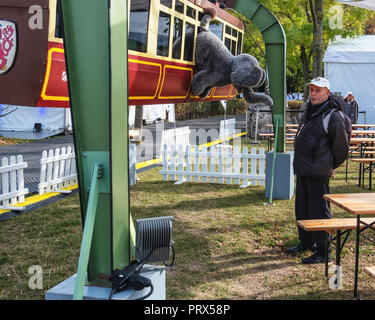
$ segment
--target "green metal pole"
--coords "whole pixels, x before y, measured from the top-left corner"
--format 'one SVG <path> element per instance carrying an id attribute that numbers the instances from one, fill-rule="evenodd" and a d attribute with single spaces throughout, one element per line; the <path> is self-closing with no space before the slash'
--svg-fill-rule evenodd
<path id="1" fill-rule="evenodd" d="M 277 156 L 276 148 L 278 136 L 278 124 L 279 120 L 277 118 L 276 122 L 275 141 L 275 145 L 273 154 L 272 165 L 271 180 L 270 187 L 270 191 L 269 204 L 272 204 L 273 196 L 273 192 L 274 178 L 275 172 L 276 154 Z"/>
<path id="2" fill-rule="evenodd" d="M 81 300 L 83 296 L 84 287 L 90 252 L 93 232 L 97 208 L 99 189 L 98 179 L 102 178 L 101 177 L 100 169 L 102 168 L 102 164 L 95 164 L 92 179 L 90 190 L 90 194 L 88 202 L 86 217 L 81 246 L 79 261 L 78 265 L 74 291 L 73 300 Z"/>
<path id="3" fill-rule="evenodd" d="M 264 39 L 266 50 L 266 60 L 269 76 L 270 94 L 274 103 L 272 107 L 274 130 L 276 132 L 275 127 L 278 119 L 278 141 L 275 147 L 276 152 L 285 152 L 285 137 L 286 95 L 286 39 L 284 31 L 280 23 L 272 13 L 256 0 L 223 0 L 227 7 L 234 9 L 252 21 L 260 31 Z"/>
<path id="4" fill-rule="evenodd" d="M 113 269 L 122 268 L 130 263 L 130 211 L 129 188 L 129 163 L 128 152 L 129 148 L 128 129 L 128 56 L 127 39 L 128 33 L 127 28 L 128 24 L 127 9 L 127 0 L 110 0 L 110 38 L 111 48 L 110 63 L 111 85 L 111 123 L 110 127 L 111 131 L 110 135 L 111 145 L 111 163 L 112 177 L 111 181 L 112 209 L 112 221 Z"/>
<path id="5" fill-rule="evenodd" d="M 130 262 L 129 197 L 128 170 L 128 103 L 127 90 L 128 86 L 127 41 L 127 0 L 62 0 L 61 4 L 64 29 L 64 43 L 73 126 L 75 148 L 76 152 L 81 204 L 82 225 L 85 225 L 91 176 L 94 165 L 100 161 L 103 165 L 103 178 L 99 180 L 98 202 L 88 266 L 88 285 L 111 286 L 108 280 L 113 269 L 121 269 Z"/>

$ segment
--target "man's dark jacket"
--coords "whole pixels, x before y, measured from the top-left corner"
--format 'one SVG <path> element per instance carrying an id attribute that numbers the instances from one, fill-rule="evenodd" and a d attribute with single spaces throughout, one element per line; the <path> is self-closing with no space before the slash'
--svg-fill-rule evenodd
<path id="1" fill-rule="evenodd" d="M 346 115 L 350 118 L 353 124 L 356 123 L 357 123 L 358 119 L 359 109 L 359 105 L 358 103 L 354 98 L 351 102 L 344 100 L 345 102 L 345 106 L 343 111 L 344 111 Z"/>
<path id="2" fill-rule="evenodd" d="M 308 101 L 307 107 L 300 121 L 299 126 L 294 143 L 294 159 L 293 163 L 294 173 L 298 175 L 315 178 L 325 179 L 330 177 L 333 170 L 340 166 L 344 162 L 348 156 L 349 146 L 348 138 L 344 122 L 339 112 L 333 112 L 329 122 L 327 135 L 324 131 L 322 118 L 330 109 L 335 108 L 339 110 L 343 110 L 345 102 L 342 98 L 334 95 L 330 95 L 327 101 L 319 105 L 314 106 Z"/>

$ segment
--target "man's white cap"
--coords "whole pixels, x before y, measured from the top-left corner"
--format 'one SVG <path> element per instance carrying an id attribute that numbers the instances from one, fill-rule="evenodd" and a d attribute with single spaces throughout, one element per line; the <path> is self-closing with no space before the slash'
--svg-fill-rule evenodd
<path id="1" fill-rule="evenodd" d="M 348 91 L 345 96 L 344 99 L 350 95 L 353 95 L 353 93 L 349 91 Z"/>
<path id="2" fill-rule="evenodd" d="M 315 77 L 317 78 L 313 78 L 307 85 L 312 85 L 310 84 L 320 87 L 324 87 L 330 90 L 330 83 L 326 78 L 320 77 Z"/>

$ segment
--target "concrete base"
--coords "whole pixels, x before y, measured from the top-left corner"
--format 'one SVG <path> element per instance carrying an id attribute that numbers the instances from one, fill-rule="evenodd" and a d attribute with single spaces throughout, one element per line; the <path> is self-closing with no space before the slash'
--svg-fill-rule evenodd
<path id="1" fill-rule="evenodd" d="M 278 199 L 289 200 L 293 197 L 294 193 L 294 181 L 293 162 L 294 152 L 292 151 L 281 153 L 276 153 L 275 168 L 273 187 L 272 199 Z M 271 185 L 272 171 L 272 165 L 274 153 L 275 152 L 271 151 L 266 153 L 266 191 L 265 196 L 268 200 L 270 196 Z"/>
<path id="2" fill-rule="evenodd" d="M 151 265 L 145 265 L 142 270 L 141 275 L 151 280 L 154 288 L 153 293 L 145 300 L 166 300 L 165 270 L 165 268 Z M 46 296 L 46 300 L 72 300 L 74 292 L 76 275 L 74 275 L 47 291 Z M 83 300 L 108 300 L 111 292 L 111 288 L 94 286 L 84 286 Z M 128 289 L 118 293 L 113 294 L 112 300 L 133 300 L 138 299 L 148 294 L 152 288 L 148 287 L 139 291 L 132 289 Z"/>

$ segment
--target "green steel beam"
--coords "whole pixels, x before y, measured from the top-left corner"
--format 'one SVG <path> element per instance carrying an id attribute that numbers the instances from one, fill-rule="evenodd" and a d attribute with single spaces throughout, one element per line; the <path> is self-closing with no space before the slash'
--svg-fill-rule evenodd
<path id="1" fill-rule="evenodd" d="M 136 238 L 136 231 L 134 225 L 134 223 L 132 219 L 132 217 L 130 214 L 130 236 L 131 252 L 133 259 L 135 258 L 135 254 Z"/>
<path id="2" fill-rule="evenodd" d="M 88 285 L 99 285 L 110 286 L 108 279 L 113 269 L 122 268 L 130 262 L 129 199 L 128 168 L 128 141 L 127 64 L 127 0 L 63 0 L 61 2 L 64 30 L 64 43 L 74 135 L 81 203 L 82 224 L 85 225 L 89 194 L 88 189 L 93 168 L 96 162 L 103 162 L 103 178 L 99 185 L 98 203 L 87 272 Z"/>
<path id="3" fill-rule="evenodd" d="M 129 148 L 128 129 L 128 66 L 127 37 L 128 33 L 127 28 L 128 24 L 127 15 L 127 0 L 110 0 L 110 31 L 111 53 L 110 61 L 111 83 L 111 145 L 112 155 L 111 159 L 112 181 L 112 204 L 113 216 L 112 227 L 113 231 L 112 235 L 113 251 L 113 262 L 114 268 L 122 268 L 130 262 L 130 212 L 129 189 L 129 175 L 128 171 L 129 167 L 128 152 Z"/>
<path id="4" fill-rule="evenodd" d="M 103 163 L 96 163 L 92 174 L 92 178 L 90 190 L 90 194 L 88 202 L 85 222 L 78 265 L 74 291 L 73 298 L 75 300 L 81 300 L 83 296 L 84 287 L 89 258 L 96 215 L 99 191 L 99 185 L 98 180 L 102 177 L 102 173 Z"/>
<path id="5" fill-rule="evenodd" d="M 252 21 L 262 34 L 265 43 L 266 51 L 266 60 L 269 78 L 270 94 L 273 100 L 274 104 L 272 108 L 274 131 L 275 132 L 277 121 L 278 119 L 278 128 L 277 145 L 275 146 L 276 152 L 285 152 L 285 137 L 286 95 L 286 39 L 284 31 L 280 23 L 272 13 L 256 0 L 223 0 L 227 7 L 234 9 Z"/>

